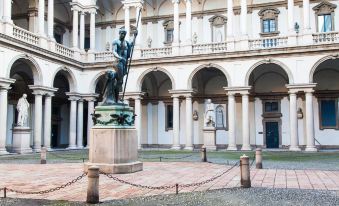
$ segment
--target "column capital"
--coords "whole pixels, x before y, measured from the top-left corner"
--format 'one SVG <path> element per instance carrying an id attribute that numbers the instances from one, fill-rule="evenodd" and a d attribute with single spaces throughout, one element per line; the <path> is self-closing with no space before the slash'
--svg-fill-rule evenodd
<path id="1" fill-rule="evenodd" d="M 81 99 L 81 95 L 79 93 L 73 92 L 67 92 L 66 95 L 70 97 L 69 98 L 68 100 L 73 101 L 79 101 L 77 100 Z"/>
<path id="2" fill-rule="evenodd" d="M 287 83 L 286 88 L 289 89 L 289 93 L 294 93 L 301 92 L 310 93 L 314 92 L 314 88 L 318 85 L 315 83 L 310 83 L 308 84 L 288 84 Z"/>
<path id="3" fill-rule="evenodd" d="M 249 95 L 249 91 L 253 88 L 250 86 L 246 87 L 224 87 L 224 89 L 227 93 L 229 95 L 241 94 L 242 95 Z"/>
<path id="4" fill-rule="evenodd" d="M 192 3 L 192 0 L 183 0 L 187 3 Z"/>
<path id="5" fill-rule="evenodd" d="M 176 96 L 177 97 L 183 97 L 192 96 L 195 92 L 196 94 L 196 90 L 192 89 L 193 90 L 169 90 L 169 93 L 172 94 L 172 97 Z"/>
<path id="6" fill-rule="evenodd" d="M 92 102 L 96 101 L 96 100 L 99 96 L 99 94 L 93 93 L 91 94 L 81 94 L 82 99 L 83 99 L 88 102 L 94 101 Z"/>
<path id="7" fill-rule="evenodd" d="M 125 10 L 130 8 L 130 5 L 126 4 L 124 4 L 123 9 Z"/>
<path id="8" fill-rule="evenodd" d="M 172 0 L 172 3 L 175 4 L 179 4 L 180 2 L 180 0 Z"/>
<path id="9" fill-rule="evenodd" d="M 16 81 L 15 79 L 8 78 L 4 78 L 0 77 L 0 89 L 5 89 L 7 90 L 11 88 L 10 85 Z"/>
<path id="10" fill-rule="evenodd" d="M 128 97 L 130 99 L 135 99 L 133 100 L 138 99 L 142 99 L 145 94 L 145 92 L 126 92 L 125 95 L 125 97 Z"/>
<path id="11" fill-rule="evenodd" d="M 49 87 L 38 85 L 28 85 L 29 89 L 30 89 L 34 92 L 32 93 L 36 95 L 41 95 L 54 96 L 54 93 L 59 89 L 57 88 Z"/>

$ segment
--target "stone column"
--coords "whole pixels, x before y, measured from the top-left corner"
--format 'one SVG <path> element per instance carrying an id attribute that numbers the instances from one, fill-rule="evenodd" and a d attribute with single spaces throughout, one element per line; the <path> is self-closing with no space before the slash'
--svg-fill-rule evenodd
<path id="1" fill-rule="evenodd" d="M 180 113 L 179 115 L 180 109 L 179 96 L 172 96 L 173 100 L 173 142 L 172 149 L 176 149 L 176 150 L 180 149 L 180 135 L 179 131 L 180 125 Z"/>
<path id="2" fill-rule="evenodd" d="M 317 150 L 315 146 L 314 131 L 314 126 L 313 107 L 313 94 L 312 96 L 313 90 L 311 91 L 307 91 L 305 92 L 306 100 L 306 133 L 307 143 L 305 151 L 315 152 Z"/>
<path id="3" fill-rule="evenodd" d="M 51 148 L 51 108 L 52 96 L 54 96 L 54 94 L 52 93 L 48 93 L 45 95 L 45 99 L 44 116 L 44 147 L 48 150 L 52 149 Z"/>
<path id="4" fill-rule="evenodd" d="M 48 36 L 50 39 L 54 39 L 54 0 L 48 0 L 48 15 L 47 13 L 48 17 Z"/>
<path id="5" fill-rule="evenodd" d="M 141 11 L 140 13 L 139 22 L 136 24 L 138 24 L 137 31 L 138 29 L 138 34 L 136 40 L 136 47 L 141 47 L 142 31 L 142 23 L 141 19 L 142 15 L 142 5 L 138 5 L 137 7 L 136 5 L 136 21 L 138 20 L 139 12 L 140 11 Z"/>
<path id="6" fill-rule="evenodd" d="M 94 106 L 95 98 L 90 98 L 92 99 L 87 99 L 88 103 L 88 108 L 87 125 L 87 146 L 85 147 L 89 148 L 90 147 L 89 143 L 90 145 L 90 131 L 93 126 L 93 123 L 91 114 L 95 113 L 94 112 Z"/>
<path id="7" fill-rule="evenodd" d="M 83 52 L 84 48 L 85 34 L 85 12 L 81 11 L 80 14 L 80 38 L 79 42 L 80 40 L 79 46 L 80 44 L 80 50 L 82 50 Z"/>
<path id="8" fill-rule="evenodd" d="M 95 50 L 95 17 L 96 11 L 94 10 L 95 11 L 91 11 L 90 14 L 90 50 L 93 51 Z"/>
<path id="9" fill-rule="evenodd" d="M 174 23 L 173 40 L 173 46 L 179 46 L 179 6 L 180 0 L 172 0 L 172 1 L 174 5 Z"/>
<path id="10" fill-rule="evenodd" d="M 11 14 L 12 16 L 11 10 L 12 12 L 12 0 L 3 0 L 3 13 L 2 20 L 5 22 L 12 23 Z"/>
<path id="11" fill-rule="evenodd" d="M 45 36 L 44 26 L 44 22 L 45 6 L 45 0 L 39 0 L 38 14 L 39 24 L 39 35 L 44 36 Z"/>
<path id="12" fill-rule="evenodd" d="M 41 133 L 42 129 L 42 97 L 43 93 L 40 91 L 36 90 L 34 91 L 33 89 L 33 93 L 35 96 L 35 101 L 34 105 L 35 110 L 33 111 L 35 112 L 34 119 L 34 130 L 33 147 L 33 151 L 36 152 L 40 152 L 41 148 L 41 141 L 42 137 Z"/>
<path id="13" fill-rule="evenodd" d="M 228 136 L 229 140 L 228 142 L 228 146 L 227 150 L 237 150 L 236 144 L 235 127 L 235 94 L 233 93 L 228 93 L 228 115 L 229 121 L 228 123 L 229 127 Z"/>
<path id="14" fill-rule="evenodd" d="M 295 92 L 290 91 L 289 99 L 290 103 L 290 134 L 291 138 L 290 142 L 290 146 L 289 150 L 294 151 L 300 151 L 298 140 L 298 134 L 297 115 L 297 96 Z"/>
<path id="15" fill-rule="evenodd" d="M 303 0 L 303 20 L 304 30 L 306 31 L 310 30 L 310 4 L 309 0 Z"/>
<path id="16" fill-rule="evenodd" d="M 78 101 L 78 105 L 77 120 L 77 147 L 78 149 L 82 149 L 83 147 L 83 99 L 79 99 Z"/>
<path id="17" fill-rule="evenodd" d="M 137 132 L 138 145 L 138 149 L 140 149 L 142 148 L 141 143 L 142 137 L 141 139 L 142 131 L 142 126 L 141 122 L 142 118 L 141 105 L 141 96 L 137 96 L 136 98 L 135 96 L 135 113 L 136 115 L 135 124 Z"/>
<path id="18" fill-rule="evenodd" d="M 69 145 L 68 149 L 76 149 L 77 145 L 76 144 L 76 133 L 77 115 L 76 117 L 77 111 L 77 100 L 79 99 L 78 97 L 70 96 L 69 100 L 71 101 L 70 114 L 69 131 Z"/>
<path id="19" fill-rule="evenodd" d="M 290 33 L 294 33 L 294 0 L 288 0 L 288 29 Z"/>
<path id="20" fill-rule="evenodd" d="M 227 37 L 233 38 L 234 37 L 233 26 L 234 13 L 233 12 L 233 0 L 227 0 Z"/>
<path id="21" fill-rule="evenodd" d="M 240 21 L 240 25 L 241 35 L 246 36 L 247 34 L 247 0 L 241 0 L 241 8 Z"/>
<path id="22" fill-rule="evenodd" d="M 186 2 L 186 43 L 188 44 L 192 44 L 192 15 L 191 17 L 192 13 L 192 0 L 185 0 Z"/>
<path id="23" fill-rule="evenodd" d="M 129 40 L 130 32 L 130 9 L 129 11 L 130 7 L 128 5 L 124 5 L 124 7 L 123 7 L 125 11 L 125 30 L 127 31 L 125 39 L 128 40 Z"/>
<path id="24" fill-rule="evenodd" d="M 193 121 L 192 117 L 193 115 L 193 110 L 192 99 L 191 95 L 187 95 L 186 98 L 186 142 L 185 149 L 188 150 L 192 150 L 194 149 L 193 144 Z"/>
<path id="25" fill-rule="evenodd" d="M 72 45 L 74 49 L 77 49 L 78 47 L 78 13 L 79 13 L 78 9 L 73 7 L 72 9 L 73 11 L 73 29 L 72 33 L 73 39 Z"/>
<path id="26" fill-rule="evenodd" d="M 246 92 L 242 94 L 242 126 L 243 140 L 243 144 L 241 150 L 251 150 L 250 141 L 250 137 L 249 128 L 250 130 L 249 123 L 249 99 L 248 92 Z"/>
<path id="27" fill-rule="evenodd" d="M 0 154 L 8 154 L 5 147 L 6 147 L 7 129 L 7 120 L 8 94 L 8 90 L 11 88 L 8 86 L 6 87 L 0 87 L 0 126 Z"/>

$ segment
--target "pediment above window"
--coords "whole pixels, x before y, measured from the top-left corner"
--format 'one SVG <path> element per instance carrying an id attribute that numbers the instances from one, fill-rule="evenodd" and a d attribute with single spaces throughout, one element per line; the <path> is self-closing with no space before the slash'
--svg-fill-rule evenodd
<path id="1" fill-rule="evenodd" d="M 337 7 L 336 5 L 331 3 L 327 1 L 324 1 L 317 5 L 318 6 L 313 7 L 313 9 L 317 15 L 324 14 L 329 14 L 333 12 L 334 12 L 335 8 Z"/>
<path id="2" fill-rule="evenodd" d="M 163 25 L 166 30 L 174 29 L 174 21 L 172 20 L 168 20 L 164 22 Z"/>
<path id="3" fill-rule="evenodd" d="M 265 9 L 261 9 L 258 13 L 259 16 L 263 19 L 273 19 L 277 18 L 280 12 L 278 9 L 274 8 L 263 8 Z"/>
<path id="4" fill-rule="evenodd" d="M 222 15 L 216 15 L 212 17 L 209 20 L 209 21 L 212 25 L 213 26 L 221 26 L 225 25 L 227 21 L 227 17 L 226 17 Z"/>

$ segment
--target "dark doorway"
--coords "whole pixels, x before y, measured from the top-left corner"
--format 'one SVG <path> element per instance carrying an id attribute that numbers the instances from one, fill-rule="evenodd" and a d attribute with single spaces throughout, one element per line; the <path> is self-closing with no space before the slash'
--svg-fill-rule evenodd
<path id="1" fill-rule="evenodd" d="M 267 122 L 265 123 L 266 129 L 266 147 L 269 148 L 279 148 L 279 123 L 277 122 Z"/>

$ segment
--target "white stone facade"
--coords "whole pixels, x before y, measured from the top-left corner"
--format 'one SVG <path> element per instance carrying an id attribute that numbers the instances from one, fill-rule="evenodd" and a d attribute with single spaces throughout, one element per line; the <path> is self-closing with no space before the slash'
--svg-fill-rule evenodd
<path id="1" fill-rule="evenodd" d="M 87 146 L 88 130 L 92 124 L 90 115 L 95 104 L 100 101 L 105 71 L 111 68 L 113 57 L 110 45 L 121 27 L 128 28 L 131 41 L 136 27 L 136 17 L 141 9 L 134 55 L 126 91 L 126 96 L 137 115 L 137 122 L 139 147 L 164 147 L 178 149 L 183 148 L 190 149 L 200 147 L 203 143 L 205 101 L 210 98 L 218 110 L 216 134 L 216 147 L 220 148 L 250 150 L 253 146 L 313 151 L 317 148 L 339 148 L 339 82 L 339 30 L 337 1 L 264 1 L 194 0 L 153 1 L 131 0 L 120 1 L 110 0 L 85 1 L 79 0 L 67 4 L 57 0 L 33 0 L 18 6 L 19 0 L 0 0 L 0 153 L 10 152 L 12 145 L 12 129 L 15 125 L 15 108 L 18 98 L 24 93 L 28 93 L 28 100 L 31 105 L 28 124 L 31 129 L 31 144 L 34 151 L 39 151 L 42 145 L 48 148 L 63 148 L 75 149 Z M 326 20 L 323 27 L 319 26 L 324 15 Z M 325 28 L 326 32 L 320 32 L 319 28 Z M 48 19 L 43 18 L 45 12 Z"/>

